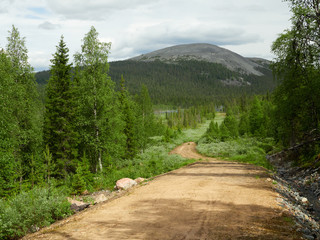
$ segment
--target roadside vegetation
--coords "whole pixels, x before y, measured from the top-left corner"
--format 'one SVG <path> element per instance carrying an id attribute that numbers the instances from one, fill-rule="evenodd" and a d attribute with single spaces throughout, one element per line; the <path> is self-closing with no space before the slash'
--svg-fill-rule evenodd
<path id="1" fill-rule="evenodd" d="M 318 1 L 303 0 L 288 0 L 293 15 L 291 28 L 280 35 L 271 48 L 276 56 L 272 68 L 279 85 L 274 92 L 266 95 L 249 96 L 237 89 L 236 98 L 229 97 L 217 106 L 209 100 L 217 96 L 204 96 L 201 101 L 195 101 L 195 106 L 183 109 L 179 108 L 155 114 L 147 86 L 143 84 L 135 96 L 131 95 L 122 76 L 117 76 L 117 86 L 108 74 L 109 69 L 108 56 L 111 44 L 99 41 L 97 32 L 93 26 L 82 40 L 81 50 L 74 55 L 74 63 L 69 62 L 68 48 L 62 35 L 51 61 L 49 81 L 45 89 L 38 87 L 35 81 L 33 69 L 28 62 L 28 52 L 25 46 L 25 40 L 14 25 L 9 33 L 6 49 L 0 51 L 0 227 L 0 239 L 16 239 L 71 214 L 70 205 L 66 200 L 66 196 L 99 190 L 113 188 L 115 181 L 123 177 L 151 177 L 180 167 L 195 161 L 168 154 L 175 146 L 188 141 L 198 141 L 198 151 L 206 155 L 259 165 L 270 169 L 272 168 L 265 159 L 265 155 L 286 148 L 295 148 L 294 155 L 290 155 L 290 160 L 299 166 L 308 166 L 319 153 L 320 96 L 319 35 L 320 28 L 318 17 L 320 13 Z M 178 97 L 186 99 L 181 106 L 188 104 L 196 95 Z M 159 99 L 158 104 L 177 104 L 176 100 L 163 102 Z M 216 113 L 216 108 L 224 110 L 226 114 Z M 161 96 L 165 96 L 167 92 L 161 92 Z M 46 90 L 39 94 L 38 89 Z"/>

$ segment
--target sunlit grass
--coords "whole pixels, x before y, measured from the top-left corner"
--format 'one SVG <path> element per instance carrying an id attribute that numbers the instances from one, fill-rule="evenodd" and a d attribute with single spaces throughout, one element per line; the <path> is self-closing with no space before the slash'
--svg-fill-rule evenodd
<path id="1" fill-rule="evenodd" d="M 272 147 L 273 143 L 273 139 L 259 139 L 251 137 L 241 137 L 243 138 L 231 139 L 224 142 L 216 142 L 206 143 L 200 141 L 197 147 L 197 149 L 200 153 L 210 157 L 218 157 L 222 159 L 235 161 L 252 164 L 264 167 L 268 169 L 272 169 L 272 167 L 266 158 L 266 153 Z"/>
<path id="2" fill-rule="evenodd" d="M 222 123 L 226 116 L 226 113 L 223 113 L 220 112 L 216 113 L 216 115 L 214 121 L 218 123 L 219 126 L 221 123 Z"/>

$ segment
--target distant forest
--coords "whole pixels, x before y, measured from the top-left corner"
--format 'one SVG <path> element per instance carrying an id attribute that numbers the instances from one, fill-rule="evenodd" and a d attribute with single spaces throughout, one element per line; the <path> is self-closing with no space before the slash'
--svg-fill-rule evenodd
<path id="1" fill-rule="evenodd" d="M 142 84 L 146 85 L 149 91 L 152 100 L 154 104 L 161 104 L 186 107 L 186 106 L 201 105 L 210 102 L 214 102 L 217 104 L 223 104 L 227 101 L 244 95 L 264 94 L 273 90 L 276 86 L 276 82 L 273 78 L 272 71 L 268 68 L 257 69 L 265 75 L 261 76 L 243 74 L 230 70 L 221 64 L 192 60 L 194 61 L 181 61 L 177 63 L 166 63 L 159 61 L 151 62 L 125 61 L 110 62 L 109 76 L 116 83 L 119 90 L 121 75 L 126 79 L 127 88 L 132 95 L 138 94 Z M 49 71 L 45 71 L 36 73 L 36 79 L 39 84 L 45 84 L 50 75 Z"/>

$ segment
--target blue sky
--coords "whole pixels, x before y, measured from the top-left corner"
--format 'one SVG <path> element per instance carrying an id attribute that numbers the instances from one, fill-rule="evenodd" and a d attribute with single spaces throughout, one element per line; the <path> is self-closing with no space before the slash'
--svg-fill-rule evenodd
<path id="1" fill-rule="evenodd" d="M 0 47 L 5 47 L 8 32 L 13 24 L 18 28 L 22 36 L 26 37 L 26 44 L 29 51 L 29 61 L 36 70 L 49 69 L 50 61 L 55 50 L 61 35 L 64 35 L 67 45 L 70 50 L 70 59 L 81 47 L 81 40 L 93 25 L 99 33 L 100 41 L 112 42 L 110 61 L 125 59 L 173 45 L 189 43 L 208 43 L 215 44 L 236 52 L 246 57 L 260 57 L 272 60 L 273 56 L 270 50 L 271 44 L 281 32 L 290 27 L 290 14 L 288 4 L 280 0 L 152 0 L 65 0 L 0 0 L 0 20 L 1 24 L 0 33 Z"/>

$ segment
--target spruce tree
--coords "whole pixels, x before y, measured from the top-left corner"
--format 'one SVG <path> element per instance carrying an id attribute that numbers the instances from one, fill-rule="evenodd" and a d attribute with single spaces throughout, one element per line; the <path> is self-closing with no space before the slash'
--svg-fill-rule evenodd
<path id="1" fill-rule="evenodd" d="M 136 101 L 138 105 L 139 110 L 138 113 L 139 114 L 138 118 L 139 124 L 139 147 L 144 151 L 147 145 L 149 137 L 153 135 L 154 120 L 154 116 L 152 104 L 147 87 L 143 84 L 141 88 L 141 90 L 140 95 L 137 96 Z"/>
<path id="2" fill-rule="evenodd" d="M 263 130 L 263 111 L 262 107 L 261 102 L 258 97 L 255 97 L 250 110 L 249 114 L 250 132 L 255 135 L 261 135 L 261 133 Z"/>
<path id="3" fill-rule="evenodd" d="M 250 132 L 250 125 L 249 121 L 248 112 L 243 112 L 241 115 L 238 128 L 239 129 L 239 133 L 241 137 L 242 136 L 246 134 L 249 134 Z"/>
<path id="4" fill-rule="evenodd" d="M 59 44 L 51 62 L 52 63 L 50 71 L 51 75 L 46 90 L 45 118 L 44 131 L 44 137 L 45 143 L 49 148 L 52 155 L 53 161 L 56 166 L 56 172 L 54 175 L 62 177 L 62 176 L 66 177 L 69 172 L 75 172 L 77 153 L 77 147 L 78 139 L 75 127 L 74 117 L 75 119 L 75 94 L 71 79 L 71 74 L 72 64 L 69 63 L 68 49 L 62 35 Z"/>
<path id="5" fill-rule="evenodd" d="M 226 127 L 228 130 L 230 137 L 234 137 L 232 138 L 238 137 L 239 134 L 238 129 L 238 123 L 232 111 L 229 111 L 226 116 L 226 117 L 223 122 Z"/>
<path id="6" fill-rule="evenodd" d="M 125 86 L 125 81 L 122 75 L 121 77 L 120 88 L 119 96 L 120 108 L 125 125 L 124 128 L 124 133 L 126 137 L 126 142 L 125 153 L 124 158 L 129 159 L 133 158 L 137 152 L 138 145 L 137 140 L 137 122 L 136 118 L 137 118 L 136 112 L 137 108 L 136 105 L 131 99 L 127 90 Z"/>

